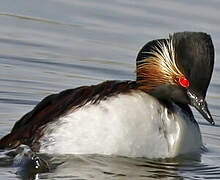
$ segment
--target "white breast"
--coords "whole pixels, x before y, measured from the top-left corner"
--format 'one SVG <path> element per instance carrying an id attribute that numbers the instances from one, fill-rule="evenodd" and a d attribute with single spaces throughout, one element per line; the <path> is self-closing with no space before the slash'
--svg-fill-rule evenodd
<path id="1" fill-rule="evenodd" d="M 98 105 L 88 104 L 48 125 L 45 131 L 45 135 L 40 140 L 41 145 L 40 152 L 46 153 L 71 154 L 95 154 L 118 155 L 136 157 L 158 158 L 173 157 L 182 154 L 199 151 L 202 144 L 201 139 L 200 131 L 197 123 L 191 121 L 187 115 L 183 113 L 178 106 L 175 107 L 176 111 L 175 113 L 168 113 L 168 109 L 161 105 L 158 100 L 151 96 L 140 91 L 133 91 L 132 93 L 126 94 L 121 94 L 102 101 Z"/>

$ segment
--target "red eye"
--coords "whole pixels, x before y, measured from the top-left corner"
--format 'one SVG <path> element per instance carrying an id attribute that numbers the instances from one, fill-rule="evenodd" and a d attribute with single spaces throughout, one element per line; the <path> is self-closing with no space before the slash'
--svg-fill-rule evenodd
<path id="1" fill-rule="evenodd" d="M 182 87 L 187 88 L 189 87 L 189 81 L 184 77 L 180 77 L 179 79 L 179 83 Z"/>

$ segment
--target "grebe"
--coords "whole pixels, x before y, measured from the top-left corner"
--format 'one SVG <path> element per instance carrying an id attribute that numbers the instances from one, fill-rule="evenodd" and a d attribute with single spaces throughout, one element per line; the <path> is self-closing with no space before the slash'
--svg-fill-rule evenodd
<path id="1" fill-rule="evenodd" d="M 188 153 L 199 152 L 202 145 L 202 140 L 200 130 L 198 124 L 195 120 L 189 105 L 195 107 L 203 116 L 207 121 L 214 125 L 214 122 L 208 109 L 205 99 L 206 94 L 213 70 L 214 62 L 214 47 L 210 35 L 200 32 L 182 32 L 171 35 L 168 39 L 159 39 L 148 42 L 139 52 L 136 61 L 136 72 L 137 76 L 136 81 L 107 81 L 96 85 L 79 87 L 74 89 L 69 89 L 57 94 L 53 94 L 45 98 L 32 110 L 16 122 L 10 133 L 0 140 L 0 149 L 10 149 L 15 148 L 22 144 L 30 146 L 33 151 L 54 154 L 94 154 L 117 155 L 135 157 L 162 158 L 173 157 Z"/>

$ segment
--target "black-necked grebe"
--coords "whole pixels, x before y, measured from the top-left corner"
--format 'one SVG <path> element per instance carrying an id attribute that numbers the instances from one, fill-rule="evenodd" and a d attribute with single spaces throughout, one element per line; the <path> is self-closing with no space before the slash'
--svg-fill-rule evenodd
<path id="1" fill-rule="evenodd" d="M 33 110 L 23 116 L 14 126 L 11 132 L 0 140 L 0 148 L 4 149 L 11 148 L 15 148 L 21 144 L 25 144 L 31 147 L 35 151 L 46 153 L 79 154 L 96 154 L 119 155 L 137 157 L 159 158 L 174 157 L 178 155 L 193 152 L 198 152 L 202 145 L 200 130 L 198 125 L 195 120 L 189 105 L 194 106 L 203 116 L 207 120 L 212 124 L 214 123 L 207 106 L 205 99 L 206 94 L 213 70 L 214 60 L 214 49 L 211 38 L 208 34 L 199 32 L 182 32 L 175 33 L 167 39 L 153 40 L 146 44 L 140 51 L 137 57 L 137 77 L 136 81 L 107 81 L 97 85 L 91 86 L 85 86 L 73 89 L 66 90 L 58 94 L 51 95 L 42 100 Z"/>

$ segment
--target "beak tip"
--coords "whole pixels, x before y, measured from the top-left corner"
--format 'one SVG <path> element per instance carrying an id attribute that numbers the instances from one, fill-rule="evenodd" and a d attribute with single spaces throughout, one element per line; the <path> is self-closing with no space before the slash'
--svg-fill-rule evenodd
<path id="1" fill-rule="evenodd" d="M 209 123 L 212 123 L 210 124 L 214 126 L 215 124 L 215 122 L 213 120 Z"/>

